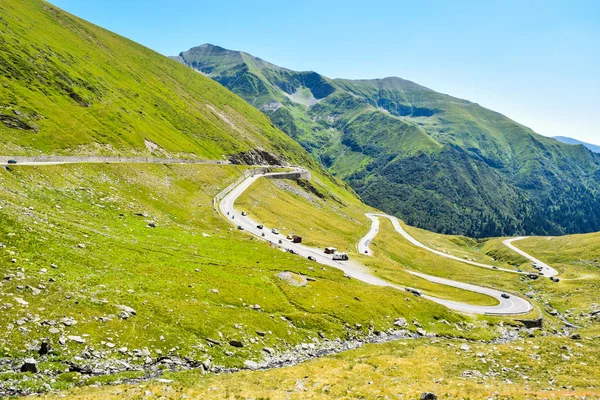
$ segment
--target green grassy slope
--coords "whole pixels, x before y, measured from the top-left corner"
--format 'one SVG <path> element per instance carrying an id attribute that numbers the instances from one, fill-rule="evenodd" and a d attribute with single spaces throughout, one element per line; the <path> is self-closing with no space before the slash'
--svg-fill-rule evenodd
<path id="1" fill-rule="evenodd" d="M 176 62 L 131 41 L 82 20 L 39 0 L 7 0 L 0 4 L 0 143 L 0 153 L 30 155 L 43 154 L 94 154 L 163 155 L 220 159 L 252 149 L 264 149 L 298 163 L 311 163 L 299 146 L 273 126 L 270 121 L 238 97 L 212 81 Z M 152 151 L 146 147 L 145 139 L 159 147 Z"/>
<path id="2" fill-rule="evenodd" d="M 140 165 L 136 164 L 102 165 L 18 166 L 9 171 L 0 170 L 0 274 L 1 280 L 0 305 L 0 383 L 24 377 L 5 370 L 8 366 L 32 355 L 40 361 L 40 368 L 53 373 L 21 384 L 39 390 L 54 377 L 53 387 L 66 388 L 81 381 L 71 373 L 63 375 L 67 362 L 88 365 L 91 361 L 75 359 L 89 350 L 98 351 L 101 362 L 119 366 L 121 360 L 138 367 L 144 364 L 144 358 L 132 355 L 135 349 L 147 349 L 152 359 L 167 355 L 201 361 L 208 359 L 215 365 L 240 366 L 248 359 L 261 360 L 264 346 L 283 351 L 320 337 L 337 338 L 360 337 L 373 330 L 388 330 L 397 316 L 419 321 L 428 331 L 477 338 L 492 338 L 495 332 L 466 316 L 458 315 L 436 304 L 417 298 L 407 301 L 405 293 L 388 288 L 379 288 L 344 278 L 341 271 L 319 266 L 303 258 L 285 253 L 232 228 L 212 207 L 212 197 L 240 174 L 235 166 Z M 294 287 L 275 276 L 284 270 L 316 278 L 303 287 Z M 46 338 L 54 350 L 43 359 L 36 356 L 40 341 Z M 441 321 L 454 323 L 473 322 L 480 326 L 466 333 Z M 138 313 L 124 320 L 120 317 L 120 305 L 132 306 Z M 353 196 L 337 187 L 337 193 L 329 194 L 345 202 Z M 231 339 L 242 340 L 243 349 L 227 345 Z M 335 214 L 351 208 L 338 203 L 339 209 L 328 211 Z M 223 346 L 210 346 L 207 337 L 220 341 Z M 68 336 L 81 336 L 86 344 L 77 343 Z M 63 318 L 73 318 L 78 323 L 66 326 Z M 255 331 L 269 332 L 263 338 Z M 250 307 L 259 304 L 259 311 Z"/>
<path id="3" fill-rule="evenodd" d="M 465 100 L 448 96 L 399 78 L 364 80 L 329 79 L 313 72 L 296 72 L 274 65 L 250 55 L 209 45 L 203 45 L 180 54 L 182 60 L 234 91 L 270 117 L 274 123 L 300 143 L 329 170 L 347 181 L 368 204 L 401 217 L 410 224 L 438 232 L 480 237 L 526 234 L 557 234 L 600 231 L 600 157 L 581 146 L 570 146 L 539 135 L 502 115 Z"/>

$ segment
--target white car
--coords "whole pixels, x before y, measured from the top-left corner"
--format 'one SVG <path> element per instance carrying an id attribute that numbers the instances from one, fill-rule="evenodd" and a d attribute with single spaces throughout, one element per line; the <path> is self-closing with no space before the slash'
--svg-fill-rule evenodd
<path id="1" fill-rule="evenodd" d="M 271 231 L 272 233 L 276 235 L 280 233 L 279 232 L 277 229 L 273 228 Z"/>

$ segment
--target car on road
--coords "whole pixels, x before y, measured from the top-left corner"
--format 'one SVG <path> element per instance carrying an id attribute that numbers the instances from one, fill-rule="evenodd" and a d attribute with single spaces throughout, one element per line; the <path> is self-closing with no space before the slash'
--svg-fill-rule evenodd
<path id="1" fill-rule="evenodd" d="M 492 266 L 492 268 L 497 270 L 499 268 L 496 266 Z"/>
<path id="2" fill-rule="evenodd" d="M 308 260 L 313 261 L 317 261 L 315 257 L 313 256 L 308 256 Z"/>
<path id="3" fill-rule="evenodd" d="M 17 161 L 13 159 L 11 159 L 6 163 L 11 164 L 17 164 Z"/>
<path id="4" fill-rule="evenodd" d="M 333 254 L 333 260 L 343 261 L 347 261 L 349 258 L 347 253 L 339 253 L 337 252 Z"/>
<path id="5" fill-rule="evenodd" d="M 420 297 L 423 295 L 421 291 L 413 288 L 407 287 L 404 289 L 408 292 Z"/>
<path id="6" fill-rule="evenodd" d="M 239 230 L 244 230 L 244 227 L 240 225 L 238 225 L 237 228 Z"/>
<path id="7" fill-rule="evenodd" d="M 247 212 L 243 211 L 242 211 L 241 215 L 243 216 L 247 216 Z"/>
<path id="8" fill-rule="evenodd" d="M 258 225 L 257 226 L 258 229 L 262 229 L 265 227 L 261 224 L 260 224 Z"/>
<path id="9" fill-rule="evenodd" d="M 276 229 L 274 227 L 271 231 L 273 234 L 278 235 L 279 233 L 280 232 Z"/>
<path id="10" fill-rule="evenodd" d="M 288 253 L 293 254 L 298 254 L 298 252 L 292 249 L 288 249 L 288 251 L 287 249 Z"/>
<path id="11" fill-rule="evenodd" d="M 502 298 L 509 299 L 510 297 L 510 295 L 506 293 L 502 293 L 501 296 Z"/>

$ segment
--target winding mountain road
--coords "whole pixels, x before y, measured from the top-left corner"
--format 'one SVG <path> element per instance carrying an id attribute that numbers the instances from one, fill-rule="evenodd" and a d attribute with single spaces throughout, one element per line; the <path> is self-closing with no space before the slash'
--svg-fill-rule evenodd
<path id="1" fill-rule="evenodd" d="M 520 272 L 510 269 L 498 267 L 492 265 L 480 263 L 455 256 L 428 247 L 417 240 L 404 230 L 396 217 L 385 214 L 371 213 L 365 214 L 372 222 L 371 231 L 358 243 L 358 251 L 362 254 L 371 255 L 372 253 L 369 247 L 372 240 L 376 235 L 379 229 L 379 217 L 388 218 L 394 226 L 395 230 L 403 236 L 407 240 L 414 245 L 422 248 L 434 254 L 463 263 L 483 268 L 498 270 L 511 273 L 520 274 L 528 274 L 525 272 Z"/>
<path id="2" fill-rule="evenodd" d="M 541 271 L 544 276 L 552 277 L 558 275 L 558 271 L 547 264 L 539 260 L 525 252 L 512 245 L 512 242 L 525 239 L 528 237 L 518 237 L 509 239 L 503 241 L 503 244 L 513 251 L 517 253 L 530 260 L 539 267 L 541 267 Z"/>
<path id="3" fill-rule="evenodd" d="M 247 215 L 243 215 L 234 208 L 235 202 L 258 178 L 281 175 L 283 173 L 266 173 L 248 177 L 224 195 L 218 205 L 220 213 L 233 224 L 252 234 L 273 244 L 285 250 L 291 250 L 303 257 L 313 256 L 317 262 L 342 270 L 346 275 L 373 285 L 392 287 L 402 291 L 406 288 L 391 283 L 372 274 L 367 267 L 355 260 L 341 261 L 334 260 L 320 249 L 306 246 L 301 244 L 293 243 L 280 234 L 275 234 L 266 226 L 261 229 L 257 227 L 259 223 Z M 497 290 L 428 275 L 410 271 L 406 271 L 412 274 L 429 281 L 487 295 L 496 298 L 500 304 L 493 306 L 479 306 L 455 301 L 447 300 L 425 295 L 423 297 L 457 311 L 475 314 L 510 315 L 528 313 L 532 308 L 531 304 L 526 300 L 516 296 L 502 297 L 502 292 Z M 359 248 L 363 254 L 372 254 L 368 246 L 379 230 L 379 223 L 378 216 L 384 216 L 391 219 L 397 231 L 410 237 L 401 227 L 398 221 L 395 217 L 379 214 L 368 214 L 373 223 L 369 232 L 359 243 Z M 413 239 L 412 243 L 420 243 Z"/>

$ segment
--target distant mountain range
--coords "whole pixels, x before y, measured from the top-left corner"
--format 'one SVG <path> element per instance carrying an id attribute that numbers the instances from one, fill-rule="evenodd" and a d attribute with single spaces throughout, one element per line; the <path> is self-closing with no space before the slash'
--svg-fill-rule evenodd
<path id="1" fill-rule="evenodd" d="M 600 146 L 580 141 L 576 139 L 562 136 L 555 136 L 553 138 L 567 144 L 576 145 L 582 145 L 594 152 L 596 153 L 600 153 Z"/>
<path id="2" fill-rule="evenodd" d="M 400 78 L 364 80 L 331 79 L 314 72 L 299 72 L 280 67 L 246 53 L 205 44 L 181 53 L 174 58 L 222 84 L 270 117 L 275 124 L 304 147 L 330 171 L 348 182 L 367 203 L 401 217 L 410 224 L 437 232 L 461 234 L 477 237 L 525 234 L 552 235 L 600 230 L 600 156 L 580 146 L 571 146 L 540 135 L 500 114 L 468 101 L 449 96 Z"/>

